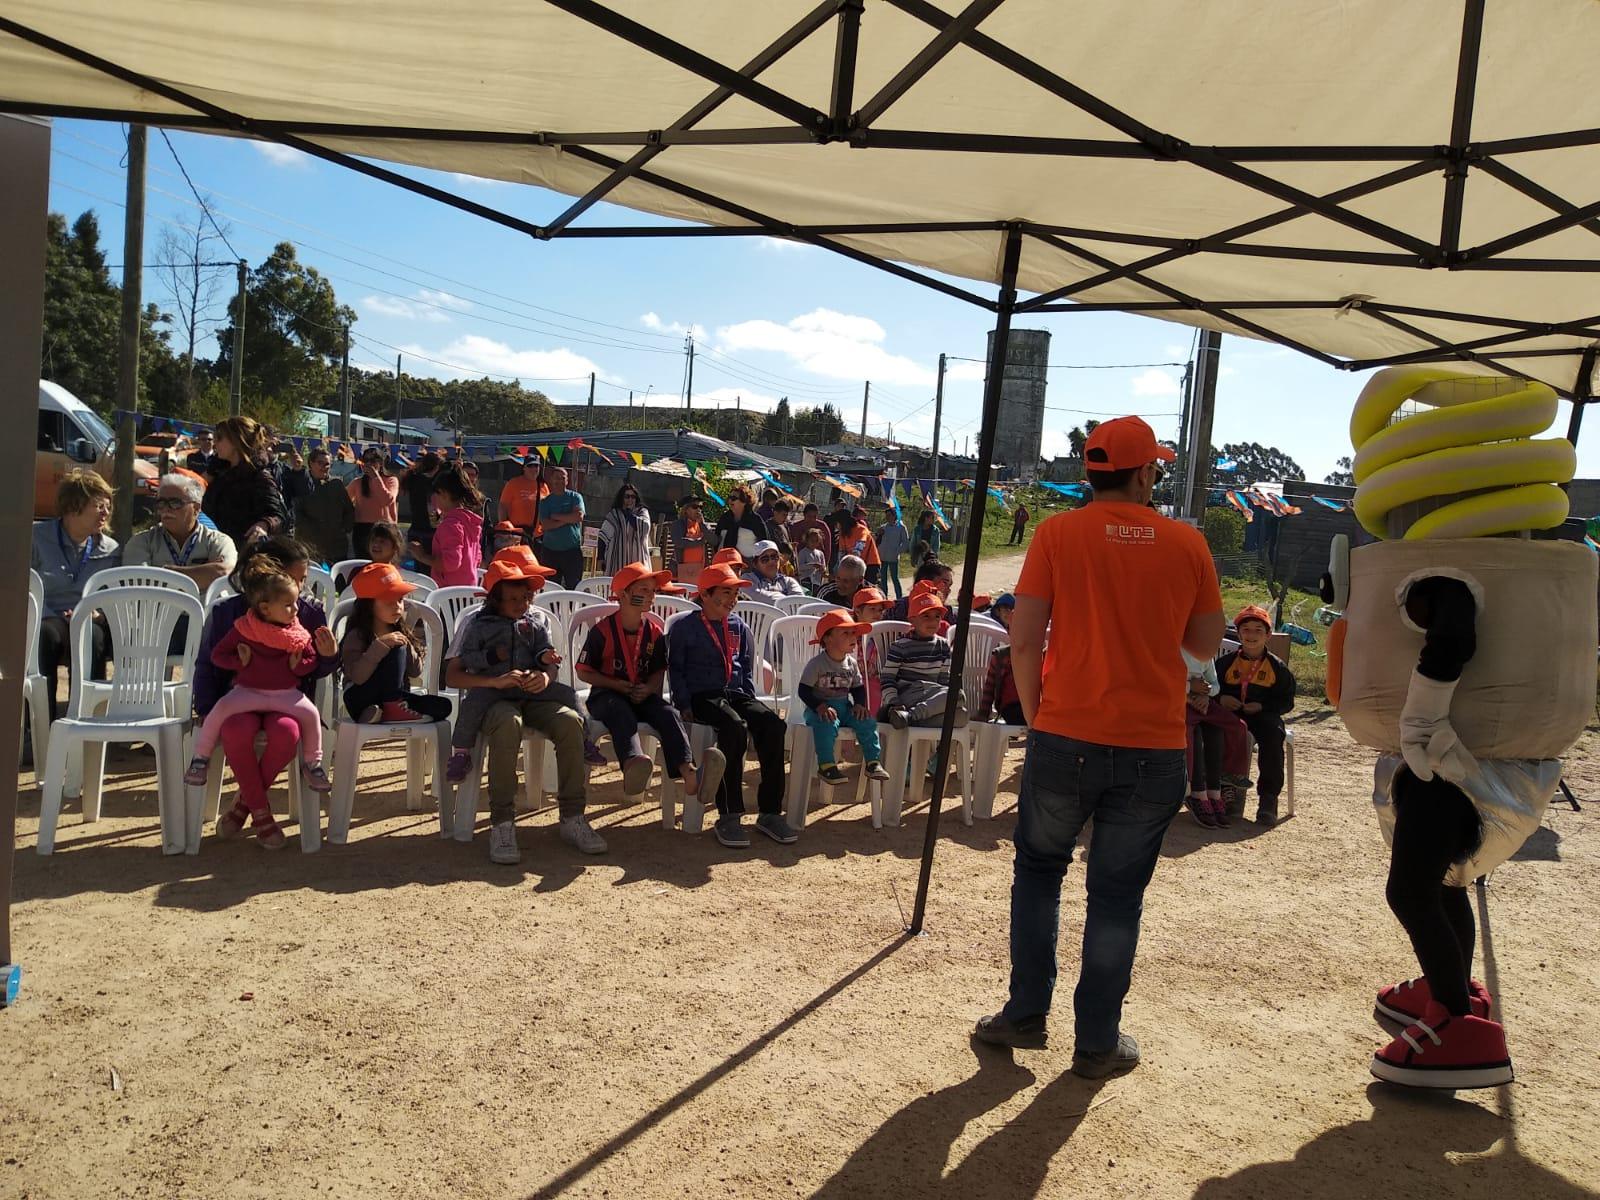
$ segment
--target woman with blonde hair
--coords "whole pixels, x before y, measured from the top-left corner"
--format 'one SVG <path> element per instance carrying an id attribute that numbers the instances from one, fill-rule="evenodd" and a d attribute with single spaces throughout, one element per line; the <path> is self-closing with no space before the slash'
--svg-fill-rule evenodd
<path id="1" fill-rule="evenodd" d="M 38 647 L 40 672 L 48 682 L 50 719 L 57 718 L 56 678 L 59 668 L 71 666 L 70 619 L 82 598 L 85 584 L 96 571 L 121 564 L 121 547 L 106 531 L 113 507 L 113 492 L 104 479 L 94 472 L 80 469 L 67 472 L 57 487 L 57 518 L 33 523 L 30 564 L 44 582 L 44 601 Z M 91 678 L 103 679 L 110 652 L 109 632 L 102 621 L 93 625 Z"/>
<path id="2" fill-rule="evenodd" d="M 273 443 L 268 429 L 248 416 L 231 416 L 215 426 L 215 452 L 220 469 L 206 491 L 202 509 L 220 531 L 228 535 L 240 550 L 288 527 L 288 515 L 279 488 L 266 467 Z"/>

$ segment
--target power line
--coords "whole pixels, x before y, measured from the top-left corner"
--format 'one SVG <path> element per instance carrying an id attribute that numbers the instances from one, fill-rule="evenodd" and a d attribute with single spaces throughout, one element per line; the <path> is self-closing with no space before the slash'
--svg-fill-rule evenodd
<path id="1" fill-rule="evenodd" d="M 1166 362 L 1118 363 L 1077 364 L 1067 363 L 1045 364 L 1046 369 L 1077 370 L 1113 370 L 1187 366 L 1188 362 Z M 961 361 L 986 364 L 988 360 L 954 355 L 946 355 L 950 361 Z"/>
<path id="2" fill-rule="evenodd" d="M 243 256 L 239 254 L 216 220 L 208 205 L 194 184 L 171 142 L 165 129 L 158 127 L 159 132 L 197 203 L 215 231 L 236 260 L 242 260 Z"/>

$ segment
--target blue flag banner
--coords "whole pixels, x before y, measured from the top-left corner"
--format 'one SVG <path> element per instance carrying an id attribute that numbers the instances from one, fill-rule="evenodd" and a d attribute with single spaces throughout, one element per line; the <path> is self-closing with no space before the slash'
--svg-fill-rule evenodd
<path id="1" fill-rule="evenodd" d="M 1346 502 L 1313 495 L 1312 499 L 1317 503 L 1336 512 L 1343 512 L 1347 510 L 1348 506 Z"/>
<path id="2" fill-rule="evenodd" d="M 951 524 L 948 518 L 942 509 L 937 499 L 930 495 L 927 498 L 933 512 L 936 520 L 940 525 L 942 529 L 947 530 L 951 529 Z"/>
<path id="3" fill-rule="evenodd" d="M 1046 481 L 1038 481 L 1038 485 L 1047 489 L 1063 495 L 1077 498 L 1083 496 L 1088 492 L 1085 484 L 1063 484 Z"/>

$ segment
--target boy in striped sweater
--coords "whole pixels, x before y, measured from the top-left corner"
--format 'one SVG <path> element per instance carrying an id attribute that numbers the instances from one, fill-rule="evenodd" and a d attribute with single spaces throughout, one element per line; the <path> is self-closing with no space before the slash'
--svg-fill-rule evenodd
<path id="1" fill-rule="evenodd" d="M 951 643 L 937 632 L 944 617 L 944 606 L 936 593 L 920 592 L 911 596 L 908 611 L 912 631 L 889 644 L 880 672 L 883 707 L 882 718 L 899 730 L 912 726 L 930 726 L 942 723 L 948 701 L 952 654 Z M 958 727 L 967 724 L 967 714 L 963 704 L 957 710 L 955 723 Z"/>

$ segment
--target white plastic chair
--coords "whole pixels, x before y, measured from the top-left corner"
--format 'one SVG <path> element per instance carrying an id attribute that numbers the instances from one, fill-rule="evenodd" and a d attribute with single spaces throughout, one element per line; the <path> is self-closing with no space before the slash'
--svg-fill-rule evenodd
<path id="1" fill-rule="evenodd" d="M 680 595 L 658 593 L 652 606 L 652 611 L 665 623 L 681 613 L 698 612 L 698 605 L 692 600 Z"/>
<path id="2" fill-rule="evenodd" d="M 334 564 L 329 572 L 334 581 L 336 593 L 342 595 L 348 588 L 355 573 L 368 564 L 371 559 L 351 559 L 340 561 Z"/>
<path id="3" fill-rule="evenodd" d="M 969 619 L 969 628 L 973 629 L 996 630 L 1005 631 L 1005 626 L 998 621 L 983 614 L 973 613 Z"/>
<path id="4" fill-rule="evenodd" d="M 753 647 L 756 661 L 751 665 L 758 698 L 772 705 L 777 686 L 776 673 L 767 644 L 769 632 L 773 623 L 784 614 L 774 606 L 760 601 L 741 599 L 735 605 L 735 612 L 751 629 Z"/>
<path id="5" fill-rule="evenodd" d="M 715 797 L 703 792 L 693 797 L 685 791 L 680 780 L 668 778 L 663 780 L 661 787 L 661 807 L 663 827 L 670 830 L 675 827 L 678 807 L 682 807 L 682 826 L 685 833 L 698 834 L 703 830 L 706 805 L 715 806 Z M 715 730 L 709 726 L 688 721 L 686 727 L 694 760 L 698 763 L 704 762 L 706 752 L 715 744 Z M 666 618 L 666 627 L 670 643 L 671 630 L 676 623 L 699 611 L 697 605 L 691 605 L 689 609 Z M 677 699 L 671 694 L 669 674 L 667 700 L 677 706 Z"/>
<path id="6" fill-rule="evenodd" d="M 399 568 L 399 572 L 403 580 L 414 585 L 423 596 L 429 594 L 438 587 L 435 580 L 427 574 L 408 569 Z"/>
<path id="7" fill-rule="evenodd" d="M 225 575 L 212 581 L 204 594 L 202 603 L 208 618 L 213 607 L 227 598 L 239 594 L 231 579 Z"/>
<path id="8" fill-rule="evenodd" d="M 445 686 L 443 682 L 444 654 L 454 636 L 463 614 L 477 610 L 486 594 L 481 587 L 459 585 L 434 589 L 422 596 L 423 602 L 439 614 L 446 636 L 445 643 L 436 655 L 430 650 L 428 662 L 424 664 L 424 671 L 432 673 L 439 688 L 439 694 L 455 699 L 456 691 Z"/>
<path id="9" fill-rule="evenodd" d="M 610 594 L 612 577 L 607 575 L 596 575 L 586 577 L 580 580 L 575 590 L 593 595 L 605 600 L 610 599 Z"/>
<path id="10" fill-rule="evenodd" d="M 320 804 L 317 810 L 318 822 L 308 822 L 303 819 L 302 807 L 306 791 L 299 767 L 298 753 L 283 772 L 287 782 L 287 815 L 289 820 L 299 822 L 302 851 L 309 852 L 317 850 L 320 840 Z M 219 816 L 225 755 L 216 752 L 210 759 L 202 802 L 202 831 L 206 822 L 214 825 Z M 255 741 L 255 753 L 259 756 L 265 744 L 265 733 L 257 733 Z"/>
<path id="11" fill-rule="evenodd" d="M 28 605 L 23 693 L 33 749 L 33 760 L 36 779 L 42 781 L 43 768 L 47 761 L 49 734 L 49 710 L 50 690 L 55 680 L 46 678 L 38 669 L 38 651 L 42 606 L 42 582 L 39 596 L 35 596 L 31 584 L 40 577 L 30 569 L 30 589 Z"/>
<path id="12" fill-rule="evenodd" d="M 797 615 L 820 615 L 840 607 L 840 606 L 831 602 L 811 599 L 798 606 Z M 796 600 L 802 599 L 796 596 Z"/>
<path id="13" fill-rule="evenodd" d="M 337 590 L 334 584 L 334 577 L 330 572 L 318 566 L 310 565 L 307 569 L 307 577 L 304 592 L 321 606 L 325 613 L 332 610 L 337 598 Z"/>
<path id="14" fill-rule="evenodd" d="M 802 595 L 800 596 L 786 596 L 778 598 L 775 605 L 783 615 L 799 615 L 809 606 L 817 603 L 813 597 Z"/>
<path id="15" fill-rule="evenodd" d="M 553 644 L 564 656 L 559 672 L 559 681 L 570 686 L 575 682 L 570 657 L 564 654 L 569 641 L 570 618 L 576 611 L 608 602 L 588 593 L 546 589 L 534 594 L 532 598 L 533 604 L 545 610 L 551 616 L 551 639 Z"/>
<path id="16" fill-rule="evenodd" d="M 197 584 L 189 577 L 177 571 L 165 568 L 144 566 L 122 566 L 106 568 L 95 572 L 86 582 L 83 591 L 85 597 L 112 587 L 161 587 L 173 589 L 184 593 L 199 601 L 201 594 Z"/>
<path id="17" fill-rule="evenodd" d="M 360 766 L 361 751 L 369 742 L 400 739 L 406 741 L 407 771 L 406 800 L 408 810 L 420 811 L 426 770 L 426 744 L 432 742 L 434 790 L 437 794 L 440 838 L 450 838 L 454 825 L 450 789 L 447 780 L 451 725 L 449 720 L 401 724 L 364 724 L 341 716 L 335 723 L 334 787 L 329 799 L 328 841 L 338 846 L 347 842 Z M 429 659 L 445 645 L 444 625 L 440 614 L 421 600 L 405 600 L 404 621 L 421 621 Z M 332 624 L 342 632 L 354 602 L 348 598 L 337 606 Z M 306 825 L 318 826 L 318 816 L 308 823 L 302 808 L 302 845 L 308 852 L 318 848 L 318 837 L 306 837 Z M 426 668 L 423 691 L 432 696 L 439 691 Z"/>
<path id="18" fill-rule="evenodd" d="M 43 785 L 37 851 L 43 856 L 53 852 L 69 752 L 77 747 L 83 755 L 83 819 L 86 824 L 99 819 L 105 742 L 151 743 L 155 748 L 163 854 L 198 853 L 202 812 L 196 796 L 191 804 L 182 781 L 187 713 L 171 716 L 165 678 L 168 645 L 180 618 L 188 617 L 184 655 L 193 662 L 201 635 L 202 611 L 197 595 L 167 587 L 121 587 L 86 593 L 73 613 L 70 629 L 74 664 L 90 661 L 93 617 L 101 613 L 107 623 L 112 647 L 112 678 L 93 699 L 104 704 L 104 713 L 92 714 L 89 692 L 75 667 L 68 715 L 51 728 Z"/>
<path id="19" fill-rule="evenodd" d="M 942 722 L 930 727 L 912 727 L 902 731 L 886 725 L 879 726 L 884 733 L 884 765 L 891 776 L 886 795 L 884 820 L 892 827 L 898 825 L 908 789 L 907 764 L 918 764 L 922 760 L 912 752 L 919 746 L 936 750 L 942 731 Z M 962 821 L 964 825 L 972 826 L 974 812 L 972 754 L 972 727 L 970 723 L 953 731 L 950 762 L 961 772 Z M 972 627 L 969 633 L 967 656 L 961 676 L 964 703 L 970 713 L 975 708 L 978 692 L 974 686 L 972 674 L 977 642 L 992 631 Z M 897 637 L 910 628 L 908 623 L 883 621 L 874 624 L 874 637 L 882 628 L 886 637 L 895 626 L 893 637 Z M 920 797 L 923 772 L 915 765 L 911 765 L 916 794 Z M 981 688 L 982 670 L 986 668 L 988 655 L 985 650 L 976 679 L 977 688 Z M 880 649 L 879 666 L 885 662 L 886 642 Z"/>
<path id="20" fill-rule="evenodd" d="M 969 727 L 973 740 L 973 810 L 976 818 L 991 819 L 1006 750 L 1014 738 L 1028 734 L 1028 726 L 998 722 L 974 722 Z M 975 697 L 980 696 L 989 658 L 996 647 L 1009 644 L 1009 633 L 1002 628 L 979 627 L 975 620 L 969 631 L 966 680 L 964 686 L 969 709 L 976 710 Z"/>

